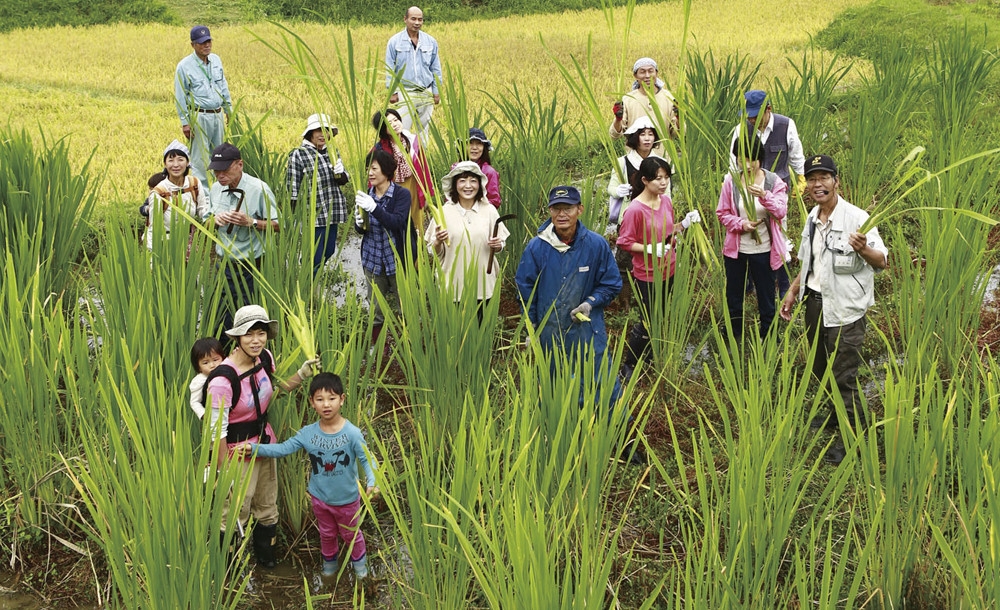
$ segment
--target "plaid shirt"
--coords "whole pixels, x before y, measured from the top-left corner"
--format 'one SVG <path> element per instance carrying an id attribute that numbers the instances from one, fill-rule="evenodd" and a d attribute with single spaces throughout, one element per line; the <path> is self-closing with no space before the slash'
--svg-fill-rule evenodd
<path id="1" fill-rule="evenodd" d="M 374 189 L 369 188 L 369 193 L 374 199 L 379 209 L 368 215 L 369 226 L 362 239 L 361 250 L 361 260 L 363 269 L 371 274 L 390 276 L 396 274 L 397 268 L 392 246 L 394 240 L 397 249 L 404 246 L 403 236 L 410 209 L 409 192 L 395 183 L 390 183 L 386 192 L 380 197 L 376 196 Z M 392 222 L 400 226 L 386 226 L 377 217 L 382 216 L 388 222 Z"/>
<path id="2" fill-rule="evenodd" d="M 287 165 L 286 179 L 291 200 L 308 199 L 311 195 L 311 183 L 317 158 L 319 168 L 315 170 L 318 186 L 316 193 L 316 227 L 323 227 L 329 224 L 339 224 L 346 221 L 346 199 L 339 186 L 347 183 L 349 178 L 345 172 L 339 181 L 335 179 L 328 147 L 318 151 L 313 144 L 304 140 L 302 146 L 290 152 Z"/>

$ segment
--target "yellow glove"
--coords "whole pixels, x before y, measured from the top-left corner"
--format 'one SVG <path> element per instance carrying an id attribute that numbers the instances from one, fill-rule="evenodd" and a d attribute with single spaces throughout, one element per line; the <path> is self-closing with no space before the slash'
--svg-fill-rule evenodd
<path id="1" fill-rule="evenodd" d="M 806 180 L 804 175 L 796 175 L 795 189 L 799 197 L 801 197 L 804 195 L 806 187 Z"/>

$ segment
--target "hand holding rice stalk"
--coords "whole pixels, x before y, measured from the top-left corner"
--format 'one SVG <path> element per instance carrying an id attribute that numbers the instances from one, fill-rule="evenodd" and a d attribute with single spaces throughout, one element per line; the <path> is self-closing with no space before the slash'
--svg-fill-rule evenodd
<path id="1" fill-rule="evenodd" d="M 701 223 L 693 223 L 684 233 L 689 236 L 693 246 L 701 262 L 710 269 L 714 269 L 720 266 L 712 245 Z"/>
<path id="2" fill-rule="evenodd" d="M 755 227 L 750 231 L 753 241 L 758 244 L 763 243 L 756 229 L 758 225 L 756 205 L 756 198 L 750 190 L 750 186 L 755 184 L 756 175 L 749 172 L 750 162 L 750 138 L 755 136 L 750 136 L 750 129 L 745 128 L 740 130 L 738 141 L 737 167 L 733 169 L 732 179 L 735 187 L 742 199 L 744 210 L 748 220 Z"/>
<path id="3" fill-rule="evenodd" d="M 900 191 L 909 184 L 908 188 L 893 199 L 878 204 L 878 210 L 871 211 L 868 220 L 858 229 L 858 233 L 865 234 L 873 228 L 886 221 L 914 210 L 948 211 L 967 216 L 991 226 L 998 225 L 999 221 L 971 210 L 937 206 L 929 206 L 907 207 L 903 205 L 909 195 L 929 182 L 962 165 L 978 159 L 994 156 L 1000 153 L 1000 147 L 980 152 L 963 158 L 936 172 L 931 172 L 919 165 L 926 150 L 921 146 L 915 146 L 897 167 L 897 180 L 891 191 Z"/>
<path id="4" fill-rule="evenodd" d="M 295 310 L 286 307 L 286 304 L 282 303 L 282 307 L 285 311 L 287 318 L 289 328 L 298 345 L 297 349 L 301 351 L 303 355 L 306 359 L 315 359 L 317 355 L 315 334 L 306 311 L 305 304 L 301 296 L 296 296 Z"/>
<path id="5" fill-rule="evenodd" d="M 441 192 L 436 192 L 431 196 L 427 197 L 426 202 L 426 208 L 431 215 L 438 228 L 447 231 L 443 209 L 443 204 L 441 200 L 442 196 Z M 450 235 L 445 241 L 446 247 L 451 245 Z"/>

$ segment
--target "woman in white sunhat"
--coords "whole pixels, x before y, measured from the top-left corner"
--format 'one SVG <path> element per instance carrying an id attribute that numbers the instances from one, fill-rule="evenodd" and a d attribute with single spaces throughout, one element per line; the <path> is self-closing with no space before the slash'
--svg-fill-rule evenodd
<path id="1" fill-rule="evenodd" d="M 510 231 L 499 220 L 497 209 L 487 200 L 486 191 L 488 178 L 475 161 L 462 161 L 455 164 L 450 171 L 442 180 L 442 187 L 449 200 L 442 208 L 445 226 L 440 226 L 431 218 L 424 235 L 429 252 L 436 255 L 441 264 L 440 276 L 447 286 L 451 287 L 456 302 L 462 299 L 467 273 L 476 273 L 476 295 L 479 303 L 492 298 L 498 274 L 498 266 L 494 264 L 487 272 L 492 256 L 503 248 Z"/>
<path id="2" fill-rule="evenodd" d="M 268 408 L 275 392 L 274 357 L 266 348 L 268 341 L 274 338 L 278 329 L 277 321 L 269 318 L 265 309 L 258 305 L 247 305 L 236 311 L 232 327 L 224 332 L 235 342 L 229 356 L 210 373 L 206 382 L 205 407 L 210 410 L 210 423 L 215 445 L 214 454 L 216 466 L 220 466 L 228 459 L 241 459 L 242 476 L 249 479 L 245 498 L 239 509 L 240 530 L 244 531 L 252 511 L 256 524 L 253 534 L 253 545 L 258 564 L 272 568 L 276 563 L 273 547 L 278 519 L 276 465 L 272 458 L 236 457 L 238 446 L 251 442 L 266 444 L 274 441 L 274 432 L 268 421 Z M 319 363 L 318 359 L 307 360 L 288 380 L 276 384 L 285 391 L 293 390 L 313 375 L 313 367 Z M 231 509 L 227 498 L 223 520 Z"/>
<path id="3" fill-rule="evenodd" d="M 633 123 L 625 132 L 627 150 L 626 154 L 618 158 L 616 171 L 612 171 L 607 190 L 609 197 L 609 222 L 616 227 L 621 223 L 621 219 L 633 196 L 631 192 L 631 181 L 642 161 L 650 155 L 659 141 L 659 136 L 651 120 L 646 116 L 642 116 Z M 667 195 L 671 193 L 668 175 Z"/>
<path id="4" fill-rule="evenodd" d="M 313 260 L 314 275 L 335 254 L 339 225 L 347 220 L 346 198 L 340 187 L 346 185 L 350 178 L 337 154 L 335 159 L 331 159 L 328 143 L 339 131 L 326 114 L 313 114 L 308 118 L 301 145 L 289 154 L 286 173 L 286 180 L 293 209 L 301 201 L 311 202 L 314 189 L 312 182 L 315 175 L 315 250 Z"/>

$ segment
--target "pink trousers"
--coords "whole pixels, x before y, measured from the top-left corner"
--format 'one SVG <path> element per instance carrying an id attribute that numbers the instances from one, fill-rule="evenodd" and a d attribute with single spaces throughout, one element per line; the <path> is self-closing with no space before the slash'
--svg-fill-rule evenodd
<path id="1" fill-rule="evenodd" d="M 359 527 L 359 520 L 361 504 L 360 497 L 350 504 L 339 506 L 333 506 L 311 496 L 313 510 L 317 519 L 321 542 L 321 552 L 324 558 L 336 557 L 339 550 L 339 543 L 338 538 L 351 548 L 351 561 L 357 561 L 366 555 L 366 546 L 364 537 Z"/>

